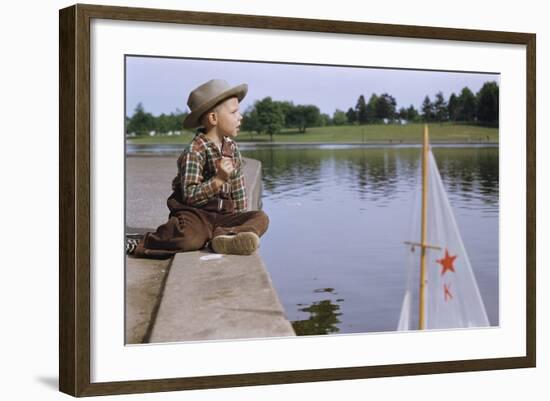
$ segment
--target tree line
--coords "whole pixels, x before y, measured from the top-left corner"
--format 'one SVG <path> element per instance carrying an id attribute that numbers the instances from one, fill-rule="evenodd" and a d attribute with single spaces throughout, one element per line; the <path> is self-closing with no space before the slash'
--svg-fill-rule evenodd
<path id="1" fill-rule="evenodd" d="M 447 101 L 441 92 L 437 93 L 433 103 L 427 95 L 422 104 L 422 119 L 425 121 L 432 121 L 442 122 L 449 121 L 471 123 L 490 126 L 498 126 L 499 116 L 499 88 L 497 83 L 493 81 L 485 83 L 475 95 L 468 87 L 464 87 L 458 95 L 452 93 Z"/>
<path id="2" fill-rule="evenodd" d="M 453 93 L 446 100 L 442 92 L 436 93 L 433 101 L 426 94 L 420 110 L 416 110 L 412 104 L 408 108 L 402 107 L 397 111 L 395 98 L 387 93 L 380 95 L 372 94 L 367 103 L 364 96 L 360 95 L 354 107 L 350 107 L 345 114 L 348 124 L 368 124 L 386 122 L 394 122 L 399 119 L 411 122 L 445 122 L 449 121 L 494 126 L 498 126 L 499 90 L 498 83 L 487 81 L 475 95 L 468 87 L 464 87 L 458 95 Z"/>
<path id="3" fill-rule="evenodd" d="M 380 95 L 373 93 L 367 102 L 364 95 L 360 95 L 354 106 L 345 111 L 337 109 L 332 116 L 321 112 L 316 105 L 302 105 L 287 101 L 276 101 L 269 97 L 258 100 L 243 113 L 242 130 L 273 136 L 285 129 L 294 129 L 303 134 L 310 127 L 376 124 L 384 123 L 423 122 L 451 122 L 498 126 L 499 112 L 499 88 L 497 83 L 493 81 L 485 83 L 475 95 L 467 86 L 463 88 L 459 94 L 452 93 L 446 100 L 442 92 L 436 93 L 433 100 L 426 94 L 419 111 L 413 106 L 397 108 L 396 98 L 386 92 Z M 126 132 L 144 136 L 152 132 L 164 134 L 171 132 L 178 133 L 182 131 L 182 122 L 187 114 L 180 111 L 166 115 L 155 116 L 145 111 L 141 102 L 136 108 L 132 116 L 126 118 Z"/>
<path id="4" fill-rule="evenodd" d="M 145 111 L 144 107 L 140 101 L 136 107 L 132 116 L 125 119 L 126 134 L 133 134 L 139 136 L 149 135 L 152 132 L 162 134 L 172 133 L 177 134 L 181 134 L 183 121 L 187 114 L 178 109 L 175 113 L 165 114 L 164 113 L 158 116 L 155 116 L 149 112 Z"/>

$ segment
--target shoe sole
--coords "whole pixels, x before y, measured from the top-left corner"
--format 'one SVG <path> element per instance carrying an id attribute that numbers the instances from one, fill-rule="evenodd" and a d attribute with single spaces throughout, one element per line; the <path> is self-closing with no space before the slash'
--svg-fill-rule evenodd
<path id="1" fill-rule="evenodd" d="M 221 235 L 217 236 L 213 239 L 211 244 L 213 249 L 216 253 L 225 254 L 248 255 L 252 254 L 259 247 L 260 239 L 254 232 L 243 232 L 236 235 Z"/>

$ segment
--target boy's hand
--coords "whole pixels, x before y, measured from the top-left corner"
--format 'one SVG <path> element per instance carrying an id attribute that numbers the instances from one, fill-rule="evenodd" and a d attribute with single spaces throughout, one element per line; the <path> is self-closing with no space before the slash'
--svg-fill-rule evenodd
<path id="1" fill-rule="evenodd" d="M 216 176 L 225 182 L 229 180 L 230 176 L 233 172 L 235 169 L 234 163 L 232 158 L 227 157 L 223 157 L 218 163 Z"/>

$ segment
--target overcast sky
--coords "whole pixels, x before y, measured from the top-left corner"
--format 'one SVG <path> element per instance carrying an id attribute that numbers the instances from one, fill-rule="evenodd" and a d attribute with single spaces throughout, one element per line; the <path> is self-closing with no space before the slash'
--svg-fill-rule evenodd
<path id="1" fill-rule="evenodd" d="M 412 105 L 419 110 L 426 94 L 433 100 L 437 91 L 442 91 L 446 100 L 453 93 L 457 94 L 467 85 L 475 94 L 485 82 L 499 80 L 499 74 L 386 69 L 373 68 L 285 64 L 146 57 L 126 57 L 126 114 L 131 117 L 137 104 L 141 101 L 146 111 L 156 115 L 163 113 L 168 114 L 177 110 L 188 111 L 187 100 L 190 91 L 208 80 L 215 78 L 225 79 L 232 85 L 247 83 L 249 87 L 248 94 L 241 104 L 241 110 L 245 110 L 257 100 L 270 96 L 275 100 L 291 101 L 295 104 L 315 104 L 323 112 L 332 116 L 336 108 L 346 112 L 349 107 L 354 107 L 359 96 L 363 94 L 368 102 L 372 93 L 380 94 L 387 93 L 395 97 L 398 108 Z"/>

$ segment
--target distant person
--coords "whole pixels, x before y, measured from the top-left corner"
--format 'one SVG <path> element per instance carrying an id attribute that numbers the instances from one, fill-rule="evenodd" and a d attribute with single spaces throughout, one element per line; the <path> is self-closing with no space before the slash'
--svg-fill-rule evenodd
<path id="1" fill-rule="evenodd" d="M 140 240 L 127 240 L 126 253 L 137 257 L 160 258 L 167 258 L 179 252 L 193 251 L 210 246 L 215 253 L 247 255 L 252 253 L 260 246 L 260 238 L 268 228 L 268 216 L 262 211 L 247 211 L 247 199 L 245 190 L 242 159 L 236 143 L 233 139 L 239 134 L 242 117 L 239 110 L 239 103 L 246 95 L 248 87 L 245 83 L 232 88 L 225 80 L 213 79 L 199 86 L 190 93 L 187 103 L 191 111 L 184 121 L 184 128 L 199 128 L 188 149 L 181 154 L 177 162 L 178 172 L 172 183 L 173 192 L 168 199 L 167 203 L 170 213 L 168 221 L 157 228 L 155 232 L 149 232 Z"/>

